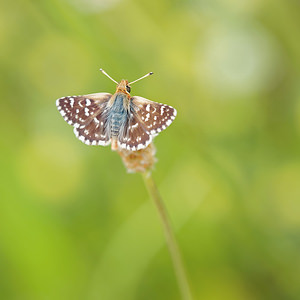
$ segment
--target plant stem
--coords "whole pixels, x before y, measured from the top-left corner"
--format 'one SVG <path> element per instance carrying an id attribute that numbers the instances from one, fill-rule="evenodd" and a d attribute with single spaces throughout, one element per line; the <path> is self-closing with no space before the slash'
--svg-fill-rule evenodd
<path id="1" fill-rule="evenodd" d="M 181 294 L 183 300 L 191 300 L 192 298 L 182 260 L 173 230 L 172 229 L 165 206 L 150 172 L 142 173 L 145 185 L 155 205 L 159 215 L 163 228 L 166 239 L 167 244 L 171 257 L 177 280 Z"/>

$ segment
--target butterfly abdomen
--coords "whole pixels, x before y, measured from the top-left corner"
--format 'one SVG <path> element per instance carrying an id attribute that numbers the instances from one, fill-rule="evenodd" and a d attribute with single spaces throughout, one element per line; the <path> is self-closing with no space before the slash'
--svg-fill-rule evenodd
<path id="1" fill-rule="evenodd" d="M 110 129 L 111 135 L 112 137 L 116 137 L 118 136 L 120 131 L 125 125 L 127 118 L 127 112 L 125 108 L 123 102 L 126 99 L 123 99 L 127 96 L 120 94 L 119 93 L 116 97 L 109 114 L 110 124 Z"/>

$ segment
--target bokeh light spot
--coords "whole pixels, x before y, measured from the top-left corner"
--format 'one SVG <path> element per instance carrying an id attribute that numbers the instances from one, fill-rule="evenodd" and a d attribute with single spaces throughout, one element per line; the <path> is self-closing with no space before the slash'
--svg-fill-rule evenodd
<path id="1" fill-rule="evenodd" d="M 198 50 L 198 54 L 196 67 L 201 81 L 204 80 L 215 92 L 223 94 L 225 92 L 230 95 L 254 93 L 269 89 L 274 85 L 280 75 L 279 67 L 281 64 L 280 52 L 278 46 L 267 31 L 262 28 L 254 26 L 242 25 L 238 27 L 234 27 L 229 25 L 213 25 L 207 33 Z"/>
<path id="2" fill-rule="evenodd" d="M 112 8 L 120 2 L 122 1 L 120 0 L 72 0 L 68 0 L 68 1 L 73 7 L 82 12 L 91 14 L 96 13 L 107 10 Z"/>

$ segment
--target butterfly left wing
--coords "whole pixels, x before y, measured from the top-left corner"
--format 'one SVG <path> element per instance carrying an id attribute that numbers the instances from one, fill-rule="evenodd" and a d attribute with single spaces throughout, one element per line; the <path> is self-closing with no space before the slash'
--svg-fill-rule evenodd
<path id="1" fill-rule="evenodd" d="M 70 125 L 74 126 L 74 132 L 77 138 L 88 145 L 108 145 L 110 142 L 110 138 L 106 131 L 107 111 L 107 104 L 112 95 L 108 93 L 98 93 L 81 96 L 73 96 L 63 97 L 57 100 L 56 104 L 59 111 L 64 118 Z"/>

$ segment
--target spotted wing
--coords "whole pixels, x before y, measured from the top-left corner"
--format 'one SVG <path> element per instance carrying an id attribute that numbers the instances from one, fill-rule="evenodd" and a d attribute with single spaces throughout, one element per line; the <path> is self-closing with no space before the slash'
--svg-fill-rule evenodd
<path id="1" fill-rule="evenodd" d="M 133 96 L 131 100 L 131 105 L 139 119 L 142 123 L 145 130 L 149 131 L 151 135 L 155 136 L 160 132 L 168 127 L 172 123 L 175 118 L 177 114 L 176 109 L 171 106 L 151 101 L 145 98 L 137 96 Z"/>
<path id="2" fill-rule="evenodd" d="M 56 104 L 59 111 L 64 118 L 70 125 L 74 126 L 74 132 L 77 138 L 88 145 L 108 145 L 110 142 L 110 138 L 106 131 L 107 116 L 108 112 L 107 104 L 112 95 L 108 93 L 99 93 L 95 94 L 91 94 L 82 96 L 70 96 L 57 99 Z"/>
<path id="3" fill-rule="evenodd" d="M 151 142 L 152 141 L 152 137 L 150 133 L 145 127 L 137 115 L 134 111 L 131 111 L 127 120 L 127 122 L 122 130 L 120 130 L 118 142 L 118 146 L 121 148 L 133 151 L 135 151 L 146 148 Z"/>
<path id="4" fill-rule="evenodd" d="M 135 96 L 131 98 L 131 101 L 129 115 L 127 122 L 122 130 L 120 131 L 118 144 L 121 148 L 130 150 L 134 151 L 146 148 L 151 142 L 154 136 L 169 126 L 175 118 L 177 112 L 173 107 L 163 104 L 157 103 L 141 97 Z"/>

